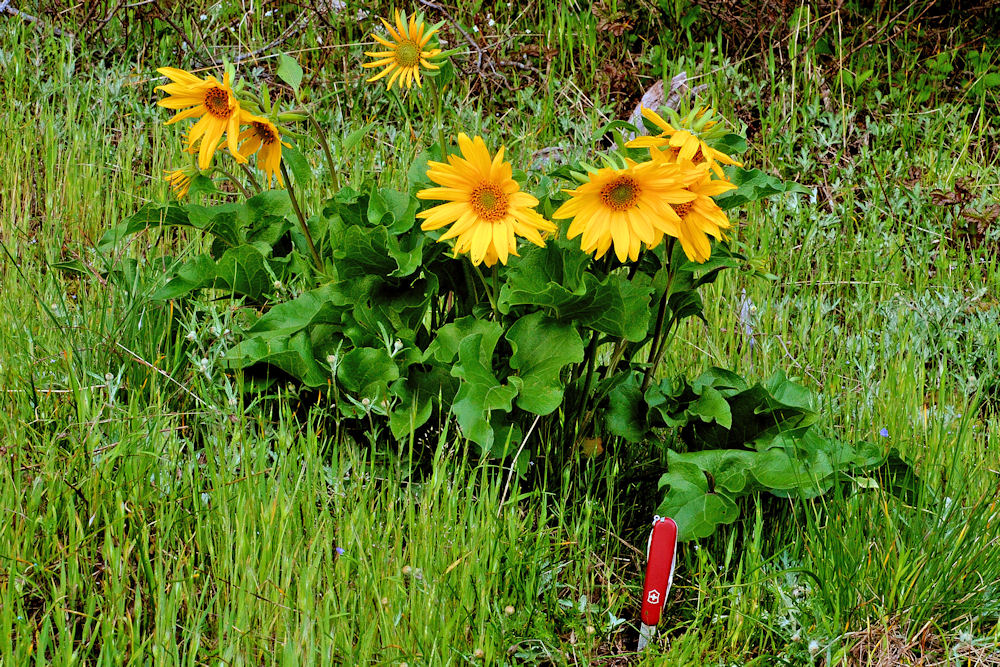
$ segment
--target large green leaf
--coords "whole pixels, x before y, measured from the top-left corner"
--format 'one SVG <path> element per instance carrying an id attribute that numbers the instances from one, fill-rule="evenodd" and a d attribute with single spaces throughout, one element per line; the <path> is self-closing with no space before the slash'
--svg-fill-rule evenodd
<path id="1" fill-rule="evenodd" d="M 442 364 L 451 364 L 458 355 L 460 346 L 463 340 L 475 334 L 482 334 L 483 348 L 487 348 L 492 352 L 503 332 L 502 328 L 498 323 L 470 316 L 466 316 L 439 328 L 434 339 L 428 347 L 424 355 L 424 361 L 433 359 Z"/>
<path id="2" fill-rule="evenodd" d="M 672 518 L 678 525 L 678 540 L 685 541 L 706 537 L 712 534 L 719 524 L 730 523 L 738 517 L 738 509 L 732 496 L 724 491 L 710 489 L 709 480 L 699 466 L 693 463 L 671 460 L 669 472 L 660 477 L 659 487 L 667 490 L 666 496 L 655 512 L 659 515 Z"/>
<path id="3" fill-rule="evenodd" d="M 451 408 L 465 437 L 479 445 L 485 451 L 490 451 L 494 443 L 494 430 L 490 422 L 492 411 L 497 410 L 508 413 L 512 408 L 512 402 L 518 392 L 519 378 L 512 378 L 509 384 L 501 384 L 494 374 L 492 367 L 492 356 L 496 341 L 487 341 L 483 334 L 476 333 L 465 337 L 459 345 L 459 364 L 450 370 L 453 376 L 463 379 Z"/>
<path id="4" fill-rule="evenodd" d="M 279 368 L 310 387 L 325 386 L 331 378 L 329 370 L 322 367 L 316 362 L 312 340 L 308 331 L 299 331 L 291 336 L 278 332 L 269 332 L 244 340 L 229 350 L 225 359 L 232 368 L 245 368 L 258 364 L 267 364 Z"/>
<path id="5" fill-rule="evenodd" d="M 649 298 L 652 290 L 647 281 L 629 280 L 626 276 L 615 274 L 602 279 L 583 270 L 589 258 L 579 250 L 560 246 L 558 242 L 551 242 L 543 249 L 529 249 L 521 261 L 513 265 L 501 290 L 498 304 L 502 312 L 507 313 L 515 306 L 524 305 L 539 307 L 558 320 L 573 320 L 603 333 L 633 341 L 642 341 L 648 333 L 650 314 Z"/>
<path id="6" fill-rule="evenodd" d="M 216 263 L 207 255 L 199 255 L 182 265 L 168 283 L 152 294 L 152 298 L 164 300 L 178 298 L 198 289 L 213 288 L 227 291 L 257 300 L 272 289 L 271 276 L 275 269 L 267 270 L 267 259 L 255 245 L 241 245 L 226 250 Z"/>
<path id="7" fill-rule="evenodd" d="M 415 214 L 418 206 L 419 200 L 407 193 L 403 193 L 389 189 L 380 189 L 372 192 L 369 199 L 367 213 L 368 221 L 373 225 L 383 225 L 393 234 L 401 234 L 410 230 L 415 222 Z"/>
<path id="8" fill-rule="evenodd" d="M 395 382 L 391 389 L 391 394 L 399 399 L 389 417 L 389 424 L 394 437 L 401 440 L 412 434 L 431 417 L 434 402 L 439 401 L 445 405 L 449 405 L 457 390 L 458 380 L 450 375 L 448 368 L 442 365 L 435 365 L 426 370 L 413 366 L 408 369 L 406 375 Z"/>
<path id="9" fill-rule="evenodd" d="M 291 87 L 297 95 L 303 76 L 303 71 L 297 60 L 286 54 L 280 54 L 277 68 L 275 74 L 283 81 Z"/>
<path id="10" fill-rule="evenodd" d="M 389 385 L 400 377 L 399 367 L 384 348 L 356 348 L 347 353 L 340 362 L 337 371 L 338 382 L 348 391 L 352 393 L 360 400 L 367 398 L 373 402 L 382 400 L 387 394 Z"/>
<path id="11" fill-rule="evenodd" d="M 250 327 L 247 333 L 254 334 L 266 332 L 283 332 L 289 335 L 314 323 L 340 324 L 343 303 L 338 300 L 339 292 L 330 284 L 305 292 L 291 300 L 276 305 Z"/>
<path id="12" fill-rule="evenodd" d="M 343 280 L 366 276 L 401 277 L 413 274 L 421 266 L 424 235 L 415 234 L 398 237 L 383 226 L 369 227 L 350 225 L 334 241 L 335 247 L 334 254 L 338 274 Z"/>
<path id="13" fill-rule="evenodd" d="M 887 458 L 878 446 L 865 442 L 852 446 L 824 435 L 816 426 L 780 434 L 758 444 L 758 449 L 709 449 L 686 453 L 668 452 L 668 471 L 661 477 L 660 488 L 670 487 L 658 510 L 661 515 L 673 517 L 678 523 L 682 540 L 708 536 L 719 524 L 732 522 L 736 516 L 735 500 L 754 491 L 765 490 L 779 497 L 810 498 L 825 492 L 843 475 L 860 473 L 883 465 Z"/>
<path id="14" fill-rule="evenodd" d="M 605 414 L 605 419 L 607 427 L 612 434 L 622 437 L 630 442 L 637 443 L 643 440 L 648 430 L 647 407 L 640 390 L 639 373 L 629 373 L 628 377 L 622 382 L 616 385 L 609 394 L 609 407 Z"/>
<path id="15" fill-rule="evenodd" d="M 569 323 L 557 321 L 540 312 L 536 312 L 519 319 L 505 335 L 513 350 L 510 366 L 524 382 L 516 402 L 521 409 L 540 415 L 549 414 L 559 406 L 563 399 L 564 385 L 560 376 L 563 368 L 572 363 L 581 363 L 584 355 L 584 346 L 576 327 Z"/>
<path id="16" fill-rule="evenodd" d="M 206 207 L 194 205 L 164 204 L 149 203 L 144 206 L 120 224 L 107 231 L 98 243 L 98 247 L 105 252 L 110 251 L 127 236 L 148 229 L 160 227 L 181 226 L 191 227 L 214 234 L 228 246 L 236 246 L 241 242 L 237 212 L 233 205 L 214 207 Z"/>

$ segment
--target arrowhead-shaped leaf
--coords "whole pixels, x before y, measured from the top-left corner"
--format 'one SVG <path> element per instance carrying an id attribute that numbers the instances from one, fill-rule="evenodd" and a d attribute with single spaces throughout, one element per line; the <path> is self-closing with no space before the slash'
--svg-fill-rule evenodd
<path id="1" fill-rule="evenodd" d="M 555 320 L 540 312 L 536 312 L 519 319 L 505 335 L 513 350 L 510 366 L 524 382 L 517 399 L 518 406 L 526 411 L 541 415 L 549 414 L 559 406 L 563 399 L 564 385 L 560 376 L 563 368 L 569 364 L 582 362 L 584 353 L 584 346 L 579 334 L 572 324 Z"/>
<path id="2" fill-rule="evenodd" d="M 512 402 L 517 394 L 519 382 L 501 385 L 493 373 L 491 360 L 496 341 L 489 345 L 482 334 L 474 334 L 462 339 L 459 349 L 459 365 L 453 368 L 450 374 L 463 379 L 453 404 L 452 409 L 465 436 L 482 447 L 483 451 L 490 451 L 494 442 L 494 431 L 490 423 L 491 412 L 495 410 L 509 412 L 512 408 Z"/>

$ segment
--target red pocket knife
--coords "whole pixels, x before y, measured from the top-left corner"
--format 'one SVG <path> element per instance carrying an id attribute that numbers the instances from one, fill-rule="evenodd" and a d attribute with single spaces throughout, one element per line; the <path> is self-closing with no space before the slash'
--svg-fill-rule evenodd
<path id="1" fill-rule="evenodd" d="M 660 620 L 663 606 L 672 584 L 675 563 L 678 528 L 673 519 L 655 516 L 647 547 L 647 561 L 641 613 L 641 626 L 638 647 L 640 651 L 647 645 L 654 635 L 656 626 Z"/>

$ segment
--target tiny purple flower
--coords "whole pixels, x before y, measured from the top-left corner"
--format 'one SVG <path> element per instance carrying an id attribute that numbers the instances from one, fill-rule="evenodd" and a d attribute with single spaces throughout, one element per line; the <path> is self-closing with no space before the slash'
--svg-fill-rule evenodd
<path id="1" fill-rule="evenodd" d="M 345 551 L 343 548 L 339 547 L 335 547 L 335 550 L 338 556 L 342 555 L 346 552 Z"/>
<path id="2" fill-rule="evenodd" d="M 879 433 L 881 437 L 885 438 L 889 437 L 889 433 L 887 429 L 888 428 L 882 427 Z"/>

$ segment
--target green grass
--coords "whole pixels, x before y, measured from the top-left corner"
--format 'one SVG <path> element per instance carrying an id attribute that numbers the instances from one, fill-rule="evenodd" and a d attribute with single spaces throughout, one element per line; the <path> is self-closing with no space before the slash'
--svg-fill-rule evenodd
<path id="1" fill-rule="evenodd" d="M 556 51 L 533 61 L 541 73 L 501 66 L 508 84 L 467 71 L 447 94 L 445 126 L 505 141 L 515 164 L 529 165 L 536 150 L 559 146 L 569 158 L 585 155 L 620 101 L 600 66 L 627 48 L 634 54 L 636 89 L 684 67 L 728 116 L 751 124 L 749 163 L 816 189 L 816 196 L 751 204 L 733 237 L 779 280 L 769 283 L 726 274 L 705 298 L 708 323 L 685 323 L 665 372 L 694 372 L 716 364 L 759 378 L 781 368 L 821 393 L 827 422 L 843 440 L 876 440 L 897 448 L 927 485 L 902 499 L 861 480 L 811 502 L 754 497 L 735 524 L 682 550 L 660 641 L 642 658 L 633 657 L 645 542 L 664 446 L 614 447 L 599 459 L 573 458 L 559 477 L 523 483 L 498 461 L 480 461 L 463 443 L 446 440 L 399 445 L 374 432 L 347 445 L 331 435 L 330 408 L 282 387 L 277 403 L 249 396 L 217 363 L 241 314 L 206 300 L 188 313 L 148 299 L 160 275 L 151 262 L 113 285 L 60 273 L 52 265 L 73 258 L 103 268 L 95 240 L 144 202 L 167 197 L 161 171 L 180 159 L 175 130 L 152 104 L 155 66 L 192 64 L 165 23 L 151 21 L 129 33 L 115 20 L 102 29 L 99 47 L 0 17 L 0 454 L 0 664 L 617 664 L 888 664 L 883 653 L 917 636 L 913 655 L 963 665 L 1000 654 L 1000 559 L 997 496 L 1000 320 L 996 219 L 981 238 L 965 236 L 959 211 L 932 196 L 965 184 L 979 213 L 995 203 L 1000 175 L 997 87 L 982 82 L 998 65 L 1000 48 L 971 23 L 943 33 L 948 73 L 915 24 L 894 38 L 853 50 L 896 12 L 821 30 L 827 15 L 804 11 L 763 50 L 744 53 L 721 32 L 710 38 L 679 26 L 691 7 L 634 17 L 634 35 L 610 36 L 582 3 L 537 3 L 524 12 L 486 3 L 452 14 L 469 29 L 478 8 L 477 32 L 497 60 L 516 60 L 528 44 Z M 418 102 L 408 102 L 411 120 L 376 86 L 366 86 L 356 70 L 365 34 L 353 20 L 331 14 L 329 26 L 313 20 L 282 46 L 302 53 L 310 99 L 320 102 L 321 120 L 337 138 L 378 121 L 350 154 L 335 140 L 342 181 L 401 184 L 412 157 L 437 138 Z M 269 43 L 282 31 L 259 14 L 243 21 L 215 5 L 172 18 L 189 31 L 199 56 L 244 53 Z M 202 241 L 182 233 L 141 236 L 128 252 L 140 258 L 196 252 Z M 742 291 L 755 303 L 753 350 L 738 316 Z M 89 33 L 72 12 L 59 25 Z M 331 190 L 321 184 L 304 195 L 316 203 Z M 874 70 L 861 84 L 838 74 Z M 316 151 L 317 183 L 327 183 Z"/>

